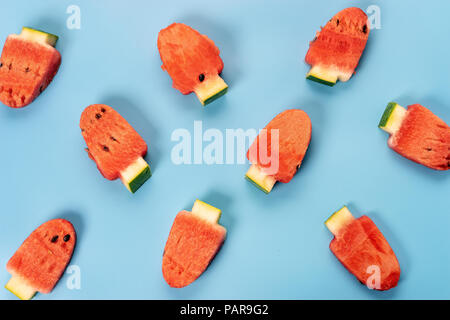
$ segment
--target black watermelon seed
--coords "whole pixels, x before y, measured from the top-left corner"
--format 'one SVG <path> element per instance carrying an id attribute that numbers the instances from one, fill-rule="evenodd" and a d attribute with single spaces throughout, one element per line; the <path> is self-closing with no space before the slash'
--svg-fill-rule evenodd
<path id="1" fill-rule="evenodd" d="M 109 138 L 114 141 L 118 141 L 112 136 Z"/>
<path id="2" fill-rule="evenodd" d="M 202 82 L 205 80 L 205 75 L 204 74 L 200 74 L 199 77 L 199 81 Z"/>
<path id="3" fill-rule="evenodd" d="M 70 235 L 68 234 L 66 234 L 63 239 L 65 243 L 66 242 L 70 240 Z"/>
<path id="4" fill-rule="evenodd" d="M 42 85 L 39 89 L 40 93 L 42 93 L 44 88 L 43 87 Z"/>
<path id="5" fill-rule="evenodd" d="M 26 74 L 27 73 L 31 70 L 30 69 L 28 66 L 25 70 Z"/>
<path id="6" fill-rule="evenodd" d="M 58 235 L 55 235 L 51 240 L 52 243 L 55 243 L 58 239 Z"/>
<path id="7" fill-rule="evenodd" d="M 367 25 L 364 25 L 362 30 L 365 35 L 367 32 Z"/>
<path id="8" fill-rule="evenodd" d="M 101 108 L 101 112 L 104 113 L 106 112 L 105 108 Z"/>
<path id="9" fill-rule="evenodd" d="M 336 22 L 337 24 L 337 26 L 339 26 L 340 20 L 338 18 Z"/>
<path id="10" fill-rule="evenodd" d="M 103 150 L 107 152 L 109 152 L 109 148 L 107 146 L 103 146 Z"/>
<path id="11" fill-rule="evenodd" d="M 100 119 L 102 117 L 100 113 L 98 113 L 95 115 L 96 119 Z"/>
<path id="12" fill-rule="evenodd" d="M 0 69 L 3 65 L 3 63 L 0 63 Z"/>

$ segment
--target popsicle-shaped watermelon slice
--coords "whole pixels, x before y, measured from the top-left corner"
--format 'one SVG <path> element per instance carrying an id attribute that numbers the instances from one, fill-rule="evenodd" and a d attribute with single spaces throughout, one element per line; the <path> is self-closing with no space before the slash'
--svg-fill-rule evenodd
<path id="1" fill-rule="evenodd" d="M 372 289 L 381 290 L 388 290 L 396 286 L 399 280 L 400 274 L 400 267 L 397 259 L 393 251 L 384 236 L 370 218 L 364 215 L 356 220 L 346 206 L 344 206 L 330 217 L 325 223 L 328 229 L 333 233 L 334 237 L 330 244 L 330 249 L 347 270 L 353 274 L 359 281 Z"/>
<path id="2" fill-rule="evenodd" d="M 401 155 L 415 162 L 436 170 L 450 170 L 450 127 L 442 120 L 426 108 L 418 104 L 411 105 L 406 109 L 394 102 L 390 102 L 387 106 L 378 126 L 391 135 L 388 141 L 388 146 Z"/>
<path id="3" fill-rule="evenodd" d="M 306 77 L 311 80 L 330 86 L 334 86 L 338 80 L 344 82 L 349 80 L 354 73 L 367 42 L 370 31 L 367 15 L 359 8 L 352 7 L 343 10 L 336 14 L 321 30 L 317 32 L 316 37 L 311 41 L 309 49 L 304 60 L 312 67 Z"/>
<path id="4" fill-rule="evenodd" d="M 30 300 L 37 292 L 46 293 L 50 293 L 62 275 L 72 256 L 76 241 L 76 234 L 72 225 L 69 221 L 62 219 L 54 219 L 43 224 L 36 229 L 31 234 L 23 243 L 7 263 L 7 270 L 12 276 L 5 287 L 22 300 Z"/>
<path id="5" fill-rule="evenodd" d="M 95 104 L 86 108 L 81 115 L 80 126 L 82 133 L 87 145 L 87 151 L 91 159 L 95 161 L 99 170 L 106 179 L 113 180 L 120 178 L 128 190 L 133 193 L 137 191 L 151 176 L 151 171 L 149 166 L 143 158 L 147 152 L 147 145 L 143 139 L 121 115 L 109 106 L 101 104 Z"/>
<path id="6" fill-rule="evenodd" d="M 162 271 L 165 281 L 172 287 L 179 288 L 184 287 L 192 283 L 203 273 L 219 250 L 225 239 L 226 235 L 226 229 L 222 226 L 218 224 L 221 214 L 221 210 L 214 207 L 201 201 L 196 200 L 192 209 L 192 212 L 184 211 L 179 212 L 175 219 L 170 232 L 164 251 L 162 266 Z"/>
<path id="7" fill-rule="evenodd" d="M 277 181 L 288 183 L 294 176 L 301 164 L 308 148 L 311 138 L 312 125 L 309 117 L 304 111 L 296 109 L 290 109 L 279 114 L 263 129 L 250 147 L 247 153 L 247 157 L 252 164 L 245 177 L 248 179 L 264 192 L 269 193 Z"/>
<path id="8" fill-rule="evenodd" d="M 219 55 L 220 51 L 211 39 L 188 26 L 181 23 L 174 23 L 159 32 L 157 43 L 162 62 L 162 69 L 168 72 L 173 81 L 173 87 L 177 89 L 183 94 L 189 94 L 195 92 L 202 105 L 205 105 L 215 100 L 223 95 L 227 92 L 228 86 L 219 75 L 222 71 L 224 65 L 222 60 Z"/>
<path id="9" fill-rule="evenodd" d="M 24 27 L 20 35 L 13 34 L 8 36 L 3 48 L 2 54 L 0 60 L 0 100 L 6 105 L 13 108 L 20 108 L 26 106 L 32 102 L 39 94 L 43 92 L 53 79 L 59 68 L 61 61 L 61 55 L 54 47 L 58 39 L 55 35 L 27 27 Z"/>

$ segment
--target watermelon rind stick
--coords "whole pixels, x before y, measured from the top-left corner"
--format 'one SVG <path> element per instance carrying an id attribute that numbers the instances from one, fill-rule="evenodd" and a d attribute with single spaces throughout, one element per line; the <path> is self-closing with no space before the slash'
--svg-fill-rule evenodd
<path id="1" fill-rule="evenodd" d="M 331 215 L 325 222 L 326 227 L 332 232 L 334 236 L 337 236 L 340 232 L 342 230 L 353 221 L 355 220 L 355 219 L 349 210 L 346 206 L 343 206 L 342 208 Z"/>
<path id="2" fill-rule="evenodd" d="M 378 126 L 383 130 L 392 135 L 396 133 L 400 128 L 403 121 L 406 116 L 407 110 L 395 102 L 390 102 L 387 106 L 383 114 Z"/>
<path id="3" fill-rule="evenodd" d="M 202 82 L 196 87 L 194 91 L 202 104 L 204 106 L 212 102 L 227 93 L 228 89 L 228 86 L 222 78 L 218 75 L 210 78 Z"/>
<path id="4" fill-rule="evenodd" d="M 23 27 L 20 36 L 21 37 L 25 39 L 41 43 L 42 44 L 46 44 L 55 47 L 56 43 L 58 40 L 58 36 L 55 35 L 50 33 L 28 27 Z"/>
<path id="5" fill-rule="evenodd" d="M 198 200 L 196 200 L 191 211 L 193 215 L 194 215 L 212 224 L 218 224 L 221 214 L 221 210 L 210 205 L 202 201 Z"/>
<path id="6" fill-rule="evenodd" d="M 325 68 L 321 66 L 313 66 L 307 74 L 306 79 L 330 86 L 334 86 L 337 82 L 339 77 L 338 72 L 329 68 Z"/>
<path id="7" fill-rule="evenodd" d="M 265 174 L 260 168 L 258 165 L 252 164 L 246 174 L 246 178 L 261 190 L 265 192 L 267 195 L 272 190 L 276 182 L 277 182 L 273 176 Z"/>
<path id="8" fill-rule="evenodd" d="M 146 161 L 140 156 L 137 160 L 120 173 L 121 180 L 125 186 L 131 193 L 135 193 L 152 175 L 150 167 Z"/>
<path id="9" fill-rule="evenodd" d="M 5 286 L 5 288 L 22 300 L 31 300 L 37 292 L 37 290 L 28 284 L 26 280 L 19 276 L 15 275 L 14 274 Z"/>

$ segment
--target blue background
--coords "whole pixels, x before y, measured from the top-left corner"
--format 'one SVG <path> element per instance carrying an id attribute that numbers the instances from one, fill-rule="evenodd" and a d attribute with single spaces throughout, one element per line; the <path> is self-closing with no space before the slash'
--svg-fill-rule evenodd
<path id="1" fill-rule="evenodd" d="M 40 224 L 54 217 L 68 218 L 75 225 L 79 238 L 71 264 L 81 267 L 81 290 L 70 290 L 66 287 L 67 273 L 49 296 L 40 294 L 34 299 L 246 299 L 361 299 L 450 298 L 449 172 L 437 172 L 406 160 L 387 147 L 387 134 L 376 127 L 387 102 L 394 100 L 405 106 L 420 102 L 450 124 L 449 63 L 450 50 L 449 1 L 352 1 L 363 10 L 373 3 L 381 7 L 381 29 L 372 31 L 356 74 L 350 81 L 331 88 L 305 80 L 308 67 L 303 60 L 314 33 L 336 13 L 349 5 L 348 1 L 209 1 L 205 0 L 175 1 L 34 1 L 16 0 L 2 2 L 1 41 L 12 33 L 18 33 L 23 25 L 35 27 L 60 35 L 57 47 L 63 58 L 61 67 L 53 82 L 33 104 L 23 109 L 0 108 L 1 158 L 0 265 L 4 266 L 23 240 Z M 171 160 L 171 133 L 178 128 L 193 129 L 194 120 L 203 120 L 203 128 L 261 128 L 278 113 L 288 108 L 301 108 L 310 115 L 313 126 L 312 141 L 302 168 L 289 184 L 278 184 L 268 196 L 243 179 L 249 165 L 174 165 Z M 149 144 L 149 157 L 154 176 L 133 196 L 118 180 L 111 182 L 103 178 L 84 150 L 85 144 L 78 125 L 82 110 L 91 103 L 103 103 L 113 106 L 131 123 Z M 398 257 L 402 270 L 399 286 L 384 293 L 370 291 L 345 270 L 328 248 L 332 236 L 323 224 L 324 220 L 343 204 L 348 204 L 354 216 L 369 215 L 385 235 Z M 225 66 L 222 76 L 231 88 L 227 95 L 203 109 L 194 94 L 184 96 L 174 89 L 167 73 L 163 72 L 156 44 L 158 31 L 175 21 L 186 23 L 213 39 L 220 49 Z M 228 230 L 228 237 L 222 249 L 206 272 L 193 284 L 183 289 L 172 289 L 164 281 L 161 271 L 162 252 L 174 217 L 182 209 L 190 209 L 197 197 L 223 210 L 221 222 Z M 81 7 L 81 30 L 66 29 L 66 9 L 71 3 Z M 6 283 L 10 277 L 5 268 L 0 267 L 0 283 Z M 0 289 L 0 299 L 16 299 L 10 292 Z"/>

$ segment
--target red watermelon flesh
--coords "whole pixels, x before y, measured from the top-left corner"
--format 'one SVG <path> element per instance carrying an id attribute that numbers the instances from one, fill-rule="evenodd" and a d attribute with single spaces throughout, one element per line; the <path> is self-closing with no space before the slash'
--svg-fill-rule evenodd
<path id="1" fill-rule="evenodd" d="M 220 248 L 225 239 L 226 233 L 226 229 L 218 224 L 213 224 L 198 217 L 187 211 L 180 211 L 176 217 L 171 229 L 165 248 L 163 258 L 162 269 L 163 275 L 167 283 L 172 287 L 179 288 L 187 286 L 197 279 L 206 269 Z"/>
<path id="2" fill-rule="evenodd" d="M 173 87 L 177 89 L 184 94 L 188 94 L 194 91 L 197 86 L 201 83 L 199 76 L 204 75 L 204 81 L 210 78 L 213 78 L 221 73 L 224 65 L 222 60 L 219 55 L 220 52 L 211 39 L 188 26 L 181 23 L 174 23 L 159 32 L 157 44 L 163 64 L 162 69 L 168 72 L 173 81 Z"/>
<path id="3" fill-rule="evenodd" d="M 347 270 L 357 277 L 360 282 L 367 285 L 367 281 L 373 273 L 369 267 L 374 266 L 379 267 L 380 273 L 380 288 L 375 288 L 379 290 L 387 290 L 396 286 L 399 280 L 400 274 L 400 267 L 397 259 L 389 244 L 377 227 L 369 217 L 365 216 L 359 218 L 354 220 L 340 231 L 330 244 L 330 249 Z"/>
<path id="4" fill-rule="evenodd" d="M 336 14 L 321 30 L 317 32 L 315 39 L 311 41 L 310 46 L 305 58 L 306 63 L 312 66 L 319 66 L 327 70 L 333 70 L 339 74 L 339 80 L 346 81 L 350 79 L 358 64 L 367 42 L 370 30 L 367 16 L 363 10 L 355 7 L 351 7 L 343 10 Z"/>
<path id="5" fill-rule="evenodd" d="M 62 275 L 72 256 L 76 241 L 76 234 L 72 225 L 69 221 L 62 219 L 54 219 L 43 224 L 34 231 L 31 234 L 23 243 L 11 258 L 7 264 L 7 270 L 14 276 L 19 276 L 25 280 L 31 287 L 42 293 L 50 293 Z"/>
<path id="6" fill-rule="evenodd" d="M 267 134 L 259 135 L 250 147 L 247 153 L 247 157 L 252 164 L 257 164 L 263 170 L 270 167 L 272 163 L 265 163 L 268 161 L 260 161 L 260 155 L 268 155 L 270 160 L 272 145 L 276 140 L 272 141 L 272 129 L 278 129 L 279 147 L 278 171 L 274 174 L 270 174 L 278 181 L 286 183 L 290 181 L 300 167 L 310 142 L 311 138 L 312 125 L 309 117 L 304 111 L 296 109 L 290 109 L 278 114 L 264 129 Z M 267 143 L 261 143 L 261 146 L 266 146 L 267 150 L 260 150 L 260 139 L 267 139 Z"/>
<path id="7" fill-rule="evenodd" d="M 4 104 L 14 108 L 20 108 L 29 104 L 49 85 L 59 68 L 61 61 L 61 54 L 52 46 L 21 38 L 19 35 L 10 35 L 6 40 L 1 57 L 0 78 L 0 99 Z"/>
<path id="8" fill-rule="evenodd" d="M 428 109 L 418 104 L 408 106 L 406 116 L 402 122 L 398 131 L 390 137 L 388 143 L 391 148 L 403 156 L 411 160 L 436 170 L 450 170 L 450 128 L 445 122 L 435 115 Z"/>
<path id="9" fill-rule="evenodd" d="M 80 121 L 80 127 L 88 148 L 88 154 L 96 163 L 99 170 L 106 179 L 113 180 L 117 179 L 122 171 L 132 164 L 137 158 L 145 156 L 147 152 L 147 144 L 126 120 L 117 112 L 109 106 L 101 104 L 95 104 L 88 107 L 83 111 Z"/>

